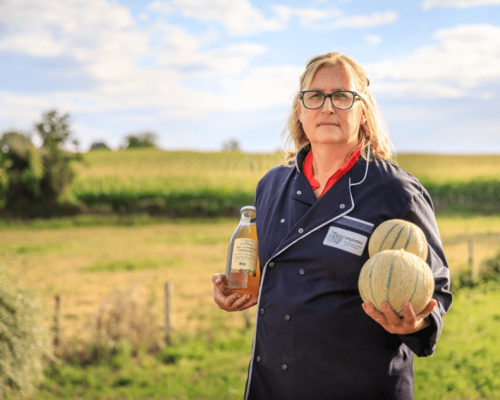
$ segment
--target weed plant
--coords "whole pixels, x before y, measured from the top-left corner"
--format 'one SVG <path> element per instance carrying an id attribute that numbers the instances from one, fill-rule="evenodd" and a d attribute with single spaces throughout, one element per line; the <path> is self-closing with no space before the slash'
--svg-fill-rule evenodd
<path id="1" fill-rule="evenodd" d="M 3 267 L 0 267 L 0 399 L 16 393 L 24 396 L 32 394 L 36 385 L 43 379 L 44 360 L 50 360 L 52 352 L 49 333 L 44 323 L 44 314 L 41 302 L 30 292 L 17 286 L 7 274 Z"/>
<path id="2" fill-rule="evenodd" d="M 455 293 L 466 288 L 482 287 L 486 284 L 492 285 L 496 285 L 500 284 L 500 252 L 495 256 L 487 259 L 482 262 L 478 272 L 477 277 L 474 277 L 470 268 L 462 268 L 457 270 L 452 276 L 452 284 L 453 292 Z"/>
<path id="3" fill-rule="evenodd" d="M 70 364 L 83 366 L 94 365 L 107 365 L 112 364 L 117 356 L 127 354 L 136 357 L 141 351 L 149 354 L 156 353 L 163 348 L 163 338 L 164 334 L 154 304 L 156 299 L 153 294 L 146 305 L 139 300 L 138 294 L 133 288 L 114 290 L 100 305 L 96 314 L 85 329 L 91 332 L 90 340 L 85 341 L 80 338 L 76 338 L 63 342 L 57 349 L 56 353 L 60 360 Z"/>

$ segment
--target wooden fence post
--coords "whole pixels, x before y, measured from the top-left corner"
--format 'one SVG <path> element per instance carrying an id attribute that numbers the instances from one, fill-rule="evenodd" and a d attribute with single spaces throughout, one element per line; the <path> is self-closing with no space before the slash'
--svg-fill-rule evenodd
<path id="1" fill-rule="evenodd" d="M 171 312 L 171 298 L 173 294 L 173 283 L 169 282 L 167 282 L 165 286 L 165 330 L 166 332 L 165 341 L 167 345 L 171 345 L 171 322 L 170 318 Z"/>
<path id="2" fill-rule="evenodd" d="M 54 327 L 54 336 L 53 343 L 56 348 L 59 344 L 60 340 L 59 336 L 60 332 L 60 328 L 59 323 L 60 325 L 60 295 L 56 295 L 55 298 L 55 306 Z"/>
<path id="3" fill-rule="evenodd" d="M 478 270 L 477 270 L 474 258 L 474 239 L 473 235 L 469 235 L 468 239 L 469 255 L 469 262 L 472 282 L 476 282 L 478 278 Z"/>

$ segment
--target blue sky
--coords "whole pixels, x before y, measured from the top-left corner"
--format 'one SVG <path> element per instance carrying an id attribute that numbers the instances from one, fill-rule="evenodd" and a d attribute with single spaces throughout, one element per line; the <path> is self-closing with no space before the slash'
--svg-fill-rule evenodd
<path id="1" fill-rule="evenodd" d="M 352 57 L 366 69 L 372 89 L 386 119 L 397 152 L 468 153 L 500 153 L 500 0 L 415 0 L 411 1 L 291 0 L 262 1 L 252 0 L 0 0 L 0 131 L 15 129 L 28 131 L 46 110 L 55 108 L 62 113 L 70 113 L 73 130 L 85 152 L 93 141 L 104 141 L 116 149 L 126 135 L 148 130 L 158 133 L 160 147 L 167 149 L 218 150 L 224 141 L 235 138 L 245 151 L 272 151 L 281 147 L 281 136 L 301 72 L 310 57 L 336 50 Z"/>

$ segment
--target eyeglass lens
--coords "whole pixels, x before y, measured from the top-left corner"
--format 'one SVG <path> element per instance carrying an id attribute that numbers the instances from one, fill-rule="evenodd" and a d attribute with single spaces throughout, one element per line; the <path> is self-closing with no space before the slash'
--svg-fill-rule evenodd
<path id="1" fill-rule="evenodd" d="M 353 104 L 355 96 L 350 92 L 342 91 L 334 93 L 331 97 L 331 99 L 333 106 L 339 109 L 346 109 L 350 108 Z M 314 109 L 322 107 L 324 103 L 325 99 L 325 94 L 321 92 L 317 91 L 312 91 L 304 93 L 303 98 L 304 106 L 308 108 Z"/>

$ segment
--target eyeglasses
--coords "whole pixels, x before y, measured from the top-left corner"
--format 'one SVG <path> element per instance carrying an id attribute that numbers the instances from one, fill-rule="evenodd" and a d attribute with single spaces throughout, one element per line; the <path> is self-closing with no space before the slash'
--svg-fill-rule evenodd
<path id="1" fill-rule="evenodd" d="M 321 91 L 300 91 L 300 98 L 305 108 L 310 109 L 317 109 L 321 108 L 324 104 L 326 98 L 330 97 L 333 107 L 341 110 L 345 110 L 349 109 L 353 106 L 356 96 L 363 100 L 363 97 L 356 92 L 352 91 L 339 91 L 329 94 L 322 93 Z"/>

